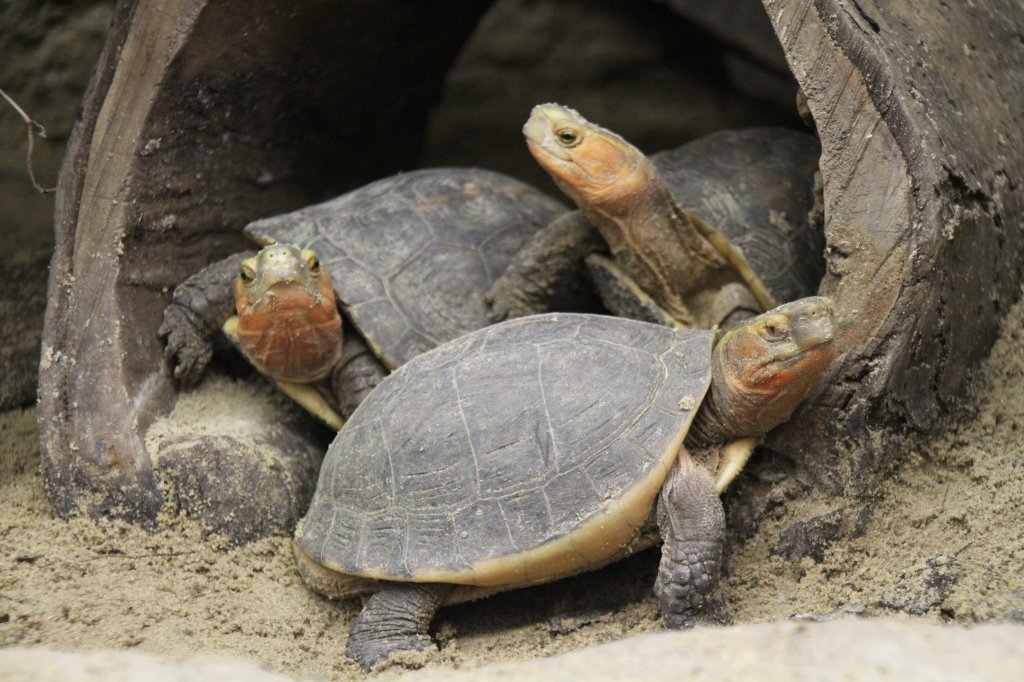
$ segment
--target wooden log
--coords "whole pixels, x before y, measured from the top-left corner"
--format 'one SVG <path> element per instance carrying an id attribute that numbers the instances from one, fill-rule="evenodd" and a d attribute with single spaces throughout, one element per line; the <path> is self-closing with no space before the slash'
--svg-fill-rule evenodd
<path id="1" fill-rule="evenodd" d="M 443 13 L 426 4 L 386 0 L 375 2 L 288 2 L 281 0 L 122 0 L 116 8 L 112 29 L 71 140 L 60 179 L 56 210 L 57 245 L 52 265 L 40 377 L 40 411 L 44 480 L 57 514 L 111 514 L 153 524 L 165 500 L 142 434 L 174 402 L 176 390 L 161 359 L 162 347 L 156 333 L 170 288 L 203 265 L 244 245 L 240 230 L 251 219 L 295 209 L 414 164 L 430 105 L 437 99 L 445 72 L 488 3 L 473 0 L 448 3 Z M 290 470 L 280 473 L 280 485 L 289 486 Z"/>
<path id="2" fill-rule="evenodd" d="M 1001 317 L 1018 295 L 1024 261 L 1021 179 L 1024 157 L 1024 48 L 1024 5 L 1014 0 L 980 0 L 969 3 L 921 3 L 908 0 L 763 0 L 815 120 L 822 144 L 828 271 L 820 290 L 837 301 L 840 324 L 839 342 L 845 350 L 821 393 L 772 441 L 777 448 L 792 451 L 827 488 L 866 494 L 901 453 L 897 436 L 909 429 L 932 429 L 969 394 L 971 374 L 993 343 Z"/>

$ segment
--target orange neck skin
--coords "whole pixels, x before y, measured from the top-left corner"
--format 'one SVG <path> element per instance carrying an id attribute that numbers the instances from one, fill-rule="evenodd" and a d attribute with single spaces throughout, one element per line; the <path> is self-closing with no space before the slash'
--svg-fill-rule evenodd
<path id="1" fill-rule="evenodd" d="M 691 309 L 692 297 L 722 284 L 717 273 L 728 268 L 720 253 L 698 232 L 686 214 L 681 211 L 654 165 L 644 154 L 614 133 L 582 121 L 577 124 L 581 137 L 577 145 L 567 148 L 561 147 L 553 130 L 559 128 L 542 109 L 533 114 L 524 129 L 529 150 L 565 194 L 572 199 L 605 239 L 613 256 L 626 274 L 679 322 L 690 326 L 702 324 Z"/>
<path id="2" fill-rule="evenodd" d="M 320 291 L 312 291 L 299 283 L 281 282 L 270 287 L 254 300 L 250 300 L 240 285 L 236 284 L 236 308 L 239 321 L 237 331 L 239 342 L 245 355 L 258 370 L 278 381 L 309 383 L 325 378 L 340 360 L 342 349 L 342 324 L 330 278 L 324 273 L 320 280 Z"/>
<path id="3" fill-rule="evenodd" d="M 580 147 L 569 152 L 554 149 L 527 139 L 528 149 L 541 166 L 550 174 L 560 190 L 582 209 L 597 208 L 610 217 L 615 218 L 625 217 L 632 203 L 648 194 L 651 183 L 660 181 L 660 177 L 650 160 L 635 148 L 618 138 L 607 138 L 595 131 Z"/>

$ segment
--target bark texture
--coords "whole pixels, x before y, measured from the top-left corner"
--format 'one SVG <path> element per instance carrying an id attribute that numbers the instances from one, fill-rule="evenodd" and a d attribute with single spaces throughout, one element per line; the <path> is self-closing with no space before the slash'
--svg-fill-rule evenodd
<path id="1" fill-rule="evenodd" d="M 907 428 L 926 429 L 936 426 L 945 410 L 961 402 L 970 387 L 971 373 L 992 346 L 1001 317 L 1017 296 L 1024 260 L 1020 175 L 1024 154 L 1024 80 L 1024 6 L 1015 0 L 987 0 L 969 3 L 920 3 L 909 0 L 765 0 L 764 4 L 813 115 L 822 145 L 828 271 L 820 291 L 836 299 L 842 354 L 824 391 L 776 435 L 775 444 L 794 451 L 820 482 L 837 491 L 868 492 L 901 449 L 892 435 Z"/>

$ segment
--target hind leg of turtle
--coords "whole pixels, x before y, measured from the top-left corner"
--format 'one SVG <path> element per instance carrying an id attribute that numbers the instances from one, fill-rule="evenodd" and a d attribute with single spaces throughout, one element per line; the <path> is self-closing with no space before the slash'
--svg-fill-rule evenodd
<path id="1" fill-rule="evenodd" d="M 725 518 L 714 480 L 709 473 L 693 461 L 685 450 L 681 450 L 680 455 L 662 489 L 658 502 L 657 517 L 663 541 L 662 556 L 655 585 L 655 591 L 666 625 L 673 628 L 686 628 L 695 625 L 697 616 L 706 609 L 712 591 L 718 581 L 725 535 Z"/>
<path id="2" fill-rule="evenodd" d="M 370 597 L 360 614 L 352 624 L 346 649 L 346 656 L 360 663 L 367 672 L 393 654 L 403 651 L 420 651 L 434 645 L 427 631 L 437 610 L 452 589 L 452 585 L 417 583 L 384 583 L 379 591 Z"/>

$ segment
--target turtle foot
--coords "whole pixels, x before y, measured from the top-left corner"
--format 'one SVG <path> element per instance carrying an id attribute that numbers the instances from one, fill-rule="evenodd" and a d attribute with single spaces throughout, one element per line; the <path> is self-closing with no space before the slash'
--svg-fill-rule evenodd
<path id="1" fill-rule="evenodd" d="M 411 635 L 383 637 L 378 634 L 361 633 L 351 632 L 346 649 L 346 656 L 360 664 L 365 672 L 369 672 L 374 668 L 395 656 L 410 652 L 419 652 L 434 649 L 434 642 L 429 636 L 420 634 Z"/>
<path id="2" fill-rule="evenodd" d="M 195 386 L 203 374 L 213 355 L 213 345 L 209 334 L 191 311 L 183 306 L 173 303 L 165 309 L 163 322 L 157 333 L 166 340 L 164 357 L 173 363 L 173 376 L 185 387 Z"/>
<path id="3" fill-rule="evenodd" d="M 719 573 L 721 550 L 721 544 L 705 542 L 679 543 L 672 551 L 663 554 L 655 589 L 666 626 L 675 629 L 695 627 L 699 615 L 704 614 Z"/>
<path id="4" fill-rule="evenodd" d="M 658 506 L 659 527 L 664 540 L 655 591 L 666 625 L 672 628 L 689 628 L 696 624 L 698 615 L 705 614 L 719 576 L 725 536 L 725 517 L 714 482 L 709 473 L 697 465 L 686 451 L 682 451 L 677 463 L 663 487 Z"/>
<path id="5" fill-rule="evenodd" d="M 397 653 L 423 651 L 433 647 L 434 643 L 427 633 L 431 620 L 451 588 L 447 585 L 406 583 L 388 583 L 369 599 L 360 614 L 352 624 L 346 649 L 346 655 L 361 665 L 367 672 Z"/>

